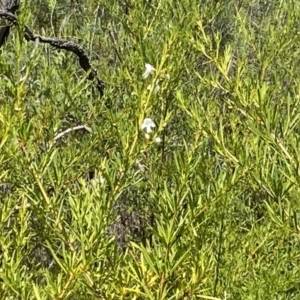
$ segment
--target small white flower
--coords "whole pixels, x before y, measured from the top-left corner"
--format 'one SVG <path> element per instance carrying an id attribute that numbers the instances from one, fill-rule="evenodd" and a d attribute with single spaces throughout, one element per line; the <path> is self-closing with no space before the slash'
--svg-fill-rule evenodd
<path id="1" fill-rule="evenodd" d="M 91 181 L 92 185 L 97 186 L 95 185 L 101 184 L 99 185 L 104 185 L 105 183 L 105 178 L 101 176 L 100 177 L 92 179 Z"/>
<path id="2" fill-rule="evenodd" d="M 141 172 L 145 172 L 146 168 L 147 167 L 138 160 L 137 159 L 135 163 L 136 165 L 139 169 Z"/>
<path id="3" fill-rule="evenodd" d="M 102 184 L 102 186 L 105 182 L 105 178 L 101 176 L 99 179 L 100 184 Z"/>
<path id="4" fill-rule="evenodd" d="M 147 135 L 148 134 L 152 132 L 152 128 L 155 128 L 156 126 L 152 119 L 150 118 L 145 118 L 141 126 L 142 131 L 143 130 L 146 130 Z"/>
<path id="5" fill-rule="evenodd" d="M 155 71 L 155 68 L 150 64 L 146 63 L 145 66 L 146 69 L 142 76 L 144 79 L 145 79 Z"/>
<path id="6" fill-rule="evenodd" d="M 147 90 L 151 90 L 152 89 L 152 85 L 156 86 L 154 88 L 154 94 L 155 94 L 159 91 L 160 87 L 157 81 L 153 80 L 153 83 L 147 86 Z"/>
<path id="7" fill-rule="evenodd" d="M 156 137 L 155 140 L 156 143 L 159 144 L 163 141 L 162 140 L 160 137 Z"/>

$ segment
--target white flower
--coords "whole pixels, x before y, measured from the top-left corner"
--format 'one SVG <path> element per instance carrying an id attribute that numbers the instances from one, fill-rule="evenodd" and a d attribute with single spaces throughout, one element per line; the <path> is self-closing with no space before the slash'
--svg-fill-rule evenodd
<path id="1" fill-rule="evenodd" d="M 101 176 L 100 177 L 92 179 L 91 181 L 92 185 L 97 186 L 95 185 L 101 184 L 99 185 L 104 185 L 105 183 L 105 178 Z"/>
<path id="2" fill-rule="evenodd" d="M 156 143 L 159 144 L 163 141 L 162 140 L 160 137 L 156 137 L 155 140 Z"/>
<path id="3" fill-rule="evenodd" d="M 160 87 L 157 81 L 153 80 L 152 84 L 151 84 L 147 86 L 147 90 L 151 90 L 152 89 L 152 85 L 155 86 L 154 89 L 154 94 L 155 94 L 159 91 Z"/>
<path id="4" fill-rule="evenodd" d="M 152 132 L 152 128 L 155 128 L 156 126 L 152 119 L 150 118 L 145 118 L 141 126 L 142 131 L 143 130 L 146 130 L 147 135 L 148 134 Z"/>
<path id="5" fill-rule="evenodd" d="M 146 69 L 142 76 L 144 79 L 148 77 L 150 75 L 155 71 L 155 68 L 150 64 L 146 63 L 145 66 Z"/>

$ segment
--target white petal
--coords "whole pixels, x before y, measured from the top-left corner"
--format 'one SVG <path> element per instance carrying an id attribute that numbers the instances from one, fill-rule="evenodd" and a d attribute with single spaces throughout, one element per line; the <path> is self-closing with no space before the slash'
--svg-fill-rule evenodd
<path id="1" fill-rule="evenodd" d="M 162 139 L 160 137 L 156 137 L 155 140 L 156 143 L 158 144 L 162 142 Z"/>
<path id="2" fill-rule="evenodd" d="M 150 74 L 146 71 L 145 71 L 142 76 L 145 80 L 149 75 Z"/>
<path id="3" fill-rule="evenodd" d="M 155 124 L 151 118 L 145 118 L 143 122 L 145 124 L 148 126 L 155 127 Z"/>
<path id="4" fill-rule="evenodd" d="M 154 73 L 155 69 L 151 64 L 146 63 L 145 66 L 146 70 L 152 73 L 153 71 Z"/>
<path id="5" fill-rule="evenodd" d="M 152 119 L 150 118 L 145 118 L 141 126 L 142 131 L 143 130 L 145 129 L 147 133 L 148 133 L 152 132 L 152 128 L 155 128 L 156 126 Z"/>
<path id="6" fill-rule="evenodd" d="M 142 76 L 144 79 L 146 78 L 155 71 L 155 68 L 150 64 L 146 63 L 145 66 L 146 69 Z"/>
<path id="7" fill-rule="evenodd" d="M 146 128 L 146 132 L 149 133 L 153 132 L 152 131 L 151 126 L 147 126 Z"/>

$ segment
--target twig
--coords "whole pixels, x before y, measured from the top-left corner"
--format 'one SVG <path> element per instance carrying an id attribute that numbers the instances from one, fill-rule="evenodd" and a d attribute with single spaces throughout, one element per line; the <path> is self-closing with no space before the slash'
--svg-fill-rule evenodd
<path id="1" fill-rule="evenodd" d="M 55 136 L 54 139 L 54 141 L 56 141 L 61 138 L 65 135 L 71 132 L 76 130 L 80 130 L 83 129 L 92 134 L 93 132 L 91 128 L 85 125 L 80 125 L 78 126 L 77 126 L 69 128 Z"/>

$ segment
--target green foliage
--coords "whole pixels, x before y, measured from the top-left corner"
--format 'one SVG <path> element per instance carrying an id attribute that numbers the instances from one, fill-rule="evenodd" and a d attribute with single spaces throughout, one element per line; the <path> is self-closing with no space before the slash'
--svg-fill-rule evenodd
<path id="1" fill-rule="evenodd" d="M 0 51 L 0 299 L 229 299 L 300 299 L 299 273 L 300 257 L 299 225 L 300 157 L 298 140 L 300 118 L 299 29 L 300 6 L 297 1 L 195 1 L 191 0 L 113 1 L 28 1 L 23 1 L 18 14 L 20 27 L 13 30 L 8 41 Z M 69 39 L 81 45 L 89 55 L 102 80 L 106 82 L 105 95 L 101 98 L 72 53 L 57 50 L 41 43 L 27 43 L 22 36 L 25 24 L 34 32 L 42 35 Z M 156 122 L 151 132 L 141 127 L 146 117 Z M 146 78 L 142 77 L 146 63 L 154 65 L 155 71 Z M 85 124 L 81 131 L 73 128 Z"/>

